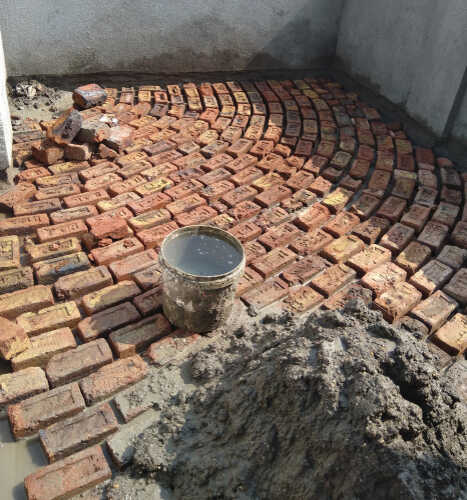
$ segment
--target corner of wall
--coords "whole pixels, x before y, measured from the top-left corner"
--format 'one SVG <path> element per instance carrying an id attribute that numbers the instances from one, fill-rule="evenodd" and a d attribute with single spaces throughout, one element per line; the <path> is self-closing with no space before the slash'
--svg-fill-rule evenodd
<path id="1" fill-rule="evenodd" d="M 5 170 L 12 166 L 12 132 L 11 121 L 8 103 L 6 83 L 7 77 L 3 48 L 1 32 L 0 33 L 0 170 Z"/>

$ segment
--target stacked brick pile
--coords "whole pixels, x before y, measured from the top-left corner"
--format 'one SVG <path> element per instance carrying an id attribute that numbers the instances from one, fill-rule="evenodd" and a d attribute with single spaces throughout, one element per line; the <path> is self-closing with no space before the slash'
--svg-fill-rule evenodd
<path id="1" fill-rule="evenodd" d="M 148 363 L 161 363 L 199 337 L 173 330 L 161 313 L 160 272 L 157 261 L 158 249 L 165 236 L 178 227 L 195 224 L 210 224 L 232 232 L 244 245 L 248 264 L 237 293 L 242 301 L 260 312 L 278 304 L 297 315 L 318 307 L 336 309 L 357 296 L 381 310 L 388 321 L 414 324 L 449 355 L 460 355 L 467 347 L 467 174 L 460 174 L 447 158 L 436 158 L 431 150 L 414 146 L 397 123 L 384 124 L 377 110 L 360 101 L 357 95 L 324 78 L 291 81 L 205 83 L 102 90 L 93 85 L 75 90 L 75 107 L 55 123 L 34 124 L 14 137 L 15 162 L 23 167 L 13 191 L 0 195 L 0 204 L 13 215 L 0 222 L 0 316 L 6 321 L 0 334 L 0 353 L 11 361 L 12 373 L 0 377 L 0 408 L 7 411 L 14 436 L 20 437 L 37 433 L 51 465 L 25 479 L 29 498 L 52 498 L 90 487 L 110 476 L 110 467 L 97 444 L 120 427 L 108 401 L 115 394 L 145 377 Z"/>

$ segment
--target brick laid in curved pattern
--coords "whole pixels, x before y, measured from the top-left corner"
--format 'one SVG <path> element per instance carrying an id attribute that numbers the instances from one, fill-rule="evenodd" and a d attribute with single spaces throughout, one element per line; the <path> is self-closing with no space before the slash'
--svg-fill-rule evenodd
<path id="1" fill-rule="evenodd" d="M 336 309 L 357 296 L 382 311 L 386 320 L 417 328 L 449 355 L 461 355 L 467 345 L 467 178 L 446 158 L 436 157 L 430 149 L 415 146 L 397 123 L 384 123 L 378 111 L 338 84 L 326 79 L 307 78 L 303 80 L 209 83 L 109 89 L 106 104 L 81 112 L 87 137 L 105 138 L 91 158 L 87 147 L 72 146 L 66 154 L 76 160 L 65 162 L 63 149 L 47 142 L 38 128 L 15 136 L 15 157 L 27 167 L 19 173 L 16 191 L 0 196 L 1 205 L 11 208 L 15 215 L 0 222 L 2 258 L 0 276 L 0 314 L 21 324 L 30 334 L 38 355 L 28 357 L 28 366 L 40 366 L 48 374 L 47 361 L 53 356 L 54 380 L 78 381 L 86 401 L 93 400 L 85 390 L 89 385 L 102 400 L 146 375 L 138 355 L 150 345 L 149 360 L 164 359 L 164 348 L 181 349 L 176 343 L 187 334 L 172 332 L 160 310 L 161 300 L 157 251 L 164 237 L 177 227 L 203 223 L 229 230 L 246 246 L 247 268 L 237 291 L 241 300 L 259 311 L 278 305 L 298 315 L 317 307 Z M 41 335 L 59 328 L 71 328 L 87 347 L 59 353 Z M 115 358 L 129 358 L 116 385 L 108 379 L 114 372 L 107 341 Z M 94 124 L 104 114 L 116 118 L 119 124 L 104 132 Z M 10 403 L 30 396 L 26 385 L 11 395 Z"/>

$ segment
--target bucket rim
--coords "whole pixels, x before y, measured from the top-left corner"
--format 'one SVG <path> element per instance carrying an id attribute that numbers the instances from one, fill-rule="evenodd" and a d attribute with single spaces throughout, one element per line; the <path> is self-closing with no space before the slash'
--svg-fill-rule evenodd
<path id="1" fill-rule="evenodd" d="M 223 280 L 234 277 L 241 271 L 243 272 L 246 258 L 244 248 L 240 241 L 230 233 L 222 229 L 212 226 L 200 224 L 181 227 L 174 230 L 165 237 L 160 247 L 159 259 L 163 266 L 172 271 L 189 280 L 202 282 L 206 282 L 219 280 Z M 177 266 L 168 263 L 165 254 L 165 248 L 169 242 L 176 238 L 180 233 L 194 233 L 205 232 L 222 236 L 222 238 L 234 244 L 241 253 L 241 261 L 231 270 L 221 274 L 201 276 L 184 271 Z"/>

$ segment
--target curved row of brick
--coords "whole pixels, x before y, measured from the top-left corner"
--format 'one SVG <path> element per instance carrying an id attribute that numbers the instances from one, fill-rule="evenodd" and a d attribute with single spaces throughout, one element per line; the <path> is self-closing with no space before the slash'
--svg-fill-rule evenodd
<path id="1" fill-rule="evenodd" d="M 296 81 L 204 83 L 133 88 L 108 89 L 105 104 L 83 111 L 79 144 L 60 146 L 45 138 L 41 126 L 30 122 L 31 128 L 15 135 L 14 153 L 17 164 L 26 167 L 18 173 L 16 189 L 0 196 L 0 204 L 14 213 L 0 222 L 0 315 L 24 329 L 31 347 L 11 359 L 13 373 L 0 376 L 0 407 L 7 410 L 14 436 L 20 437 L 40 431 L 39 438 L 49 460 L 55 463 L 25 479 L 29 498 L 52 498 L 60 492 L 50 491 L 58 477 L 64 494 L 95 484 L 111 475 L 99 446 L 82 450 L 103 440 L 120 427 L 106 399 L 147 376 L 146 362 L 162 364 L 200 337 L 172 330 L 162 313 L 157 250 L 165 236 L 178 227 L 194 224 L 210 224 L 230 231 L 244 244 L 248 263 L 237 293 L 241 300 L 259 312 L 278 305 L 298 315 L 317 307 L 338 308 L 355 296 L 381 310 L 388 321 L 415 326 L 449 355 L 461 355 L 467 346 L 467 174 L 460 174 L 447 158 L 436 158 L 431 150 L 414 146 L 397 123 L 384 124 L 377 110 L 359 100 L 357 95 L 326 79 L 308 79 Z M 126 422 L 146 409 L 142 407 L 124 416 Z M 113 457 L 122 466 L 115 450 Z"/>

